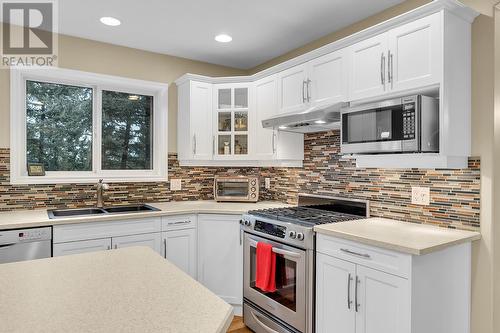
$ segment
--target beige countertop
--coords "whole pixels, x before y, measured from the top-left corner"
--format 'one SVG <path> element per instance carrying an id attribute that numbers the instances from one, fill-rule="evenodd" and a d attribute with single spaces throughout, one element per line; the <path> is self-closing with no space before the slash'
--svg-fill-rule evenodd
<path id="1" fill-rule="evenodd" d="M 209 200 L 201 200 L 199 201 L 176 201 L 161 203 L 150 203 L 149 205 L 160 209 L 161 211 L 137 213 L 114 214 L 95 216 L 75 217 L 65 218 L 49 219 L 46 209 L 32 210 L 24 210 L 0 213 L 0 230 L 67 224 L 103 221 L 121 220 L 131 218 L 141 218 L 157 216 L 166 216 L 170 215 L 206 213 L 221 214 L 242 214 L 250 210 L 284 207 L 288 204 L 272 201 L 264 201 L 256 203 L 221 203 Z"/>
<path id="2" fill-rule="evenodd" d="M 477 232 L 449 229 L 428 225 L 403 222 L 380 218 L 369 218 L 365 219 L 317 226 L 314 229 L 317 233 L 350 240 L 366 244 L 413 255 L 421 255 L 437 251 L 446 247 L 480 239 L 481 235 Z"/>
<path id="3" fill-rule="evenodd" d="M 29 261 L 0 265 L 0 319 L 2 332 L 138 332 L 189 333 L 198 332 L 211 333 L 226 332 L 233 318 L 232 307 L 189 276 L 147 247 L 133 247 L 110 251 L 106 251 Z"/>

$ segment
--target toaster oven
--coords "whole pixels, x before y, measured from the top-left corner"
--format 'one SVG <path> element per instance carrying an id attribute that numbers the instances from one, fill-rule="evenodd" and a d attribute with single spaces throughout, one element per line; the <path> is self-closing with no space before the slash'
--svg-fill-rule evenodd
<path id="1" fill-rule="evenodd" d="M 259 198 L 259 178 L 251 176 L 222 177 L 217 176 L 214 181 L 214 197 L 216 201 L 221 202 L 257 202 Z"/>

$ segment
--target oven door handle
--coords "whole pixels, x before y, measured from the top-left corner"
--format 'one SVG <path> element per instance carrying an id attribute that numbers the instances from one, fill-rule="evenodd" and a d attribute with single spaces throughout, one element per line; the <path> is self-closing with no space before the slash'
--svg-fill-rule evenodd
<path id="1" fill-rule="evenodd" d="M 269 333 L 279 333 L 279 332 L 271 328 L 266 325 L 258 318 L 257 317 L 254 313 L 250 311 L 251 314 L 253 318 L 263 329 Z"/>
<path id="2" fill-rule="evenodd" d="M 288 256 L 294 258 L 300 258 L 301 256 L 301 254 L 286 250 L 273 247 L 272 250 L 274 253 L 283 255 Z M 250 243 L 250 245 L 256 248 L 257 246 L 257 241 L 253 240 L 254 239 L 249 239 Z"/>

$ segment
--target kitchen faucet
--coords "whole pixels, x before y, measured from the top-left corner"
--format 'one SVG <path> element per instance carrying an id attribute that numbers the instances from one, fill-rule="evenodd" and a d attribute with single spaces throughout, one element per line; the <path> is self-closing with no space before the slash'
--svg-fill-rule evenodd
<path id="1" fill-rule="evenodd" d="M 97 190 L 97 205 L 95 205 L 99 208 L 103 208 L 104 207 L 103 192 L 104 190 L 108 190 L 109 189 L 109 185 L 105 183 L 103 183 L 103 179 L 100 179 L 97 185 L 96 192 Z"/>

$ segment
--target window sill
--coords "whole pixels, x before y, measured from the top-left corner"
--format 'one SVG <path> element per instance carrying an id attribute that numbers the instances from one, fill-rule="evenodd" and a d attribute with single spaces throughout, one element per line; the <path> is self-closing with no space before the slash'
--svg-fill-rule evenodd
<path id="1" fill-rule="evenodd" d="M 116 177 L 110 176 L 103 176 L 66 177 L 44 176 L 15 176 L 11 175 L 10 184 L 15 185 L 27 185 L 50 184 L 92 184 L 96 183 L 101 179 L 108 183 L 143 183 L 168 182 L 168 175 L 133 176 L 129 177 L 120 176 Z"/>

